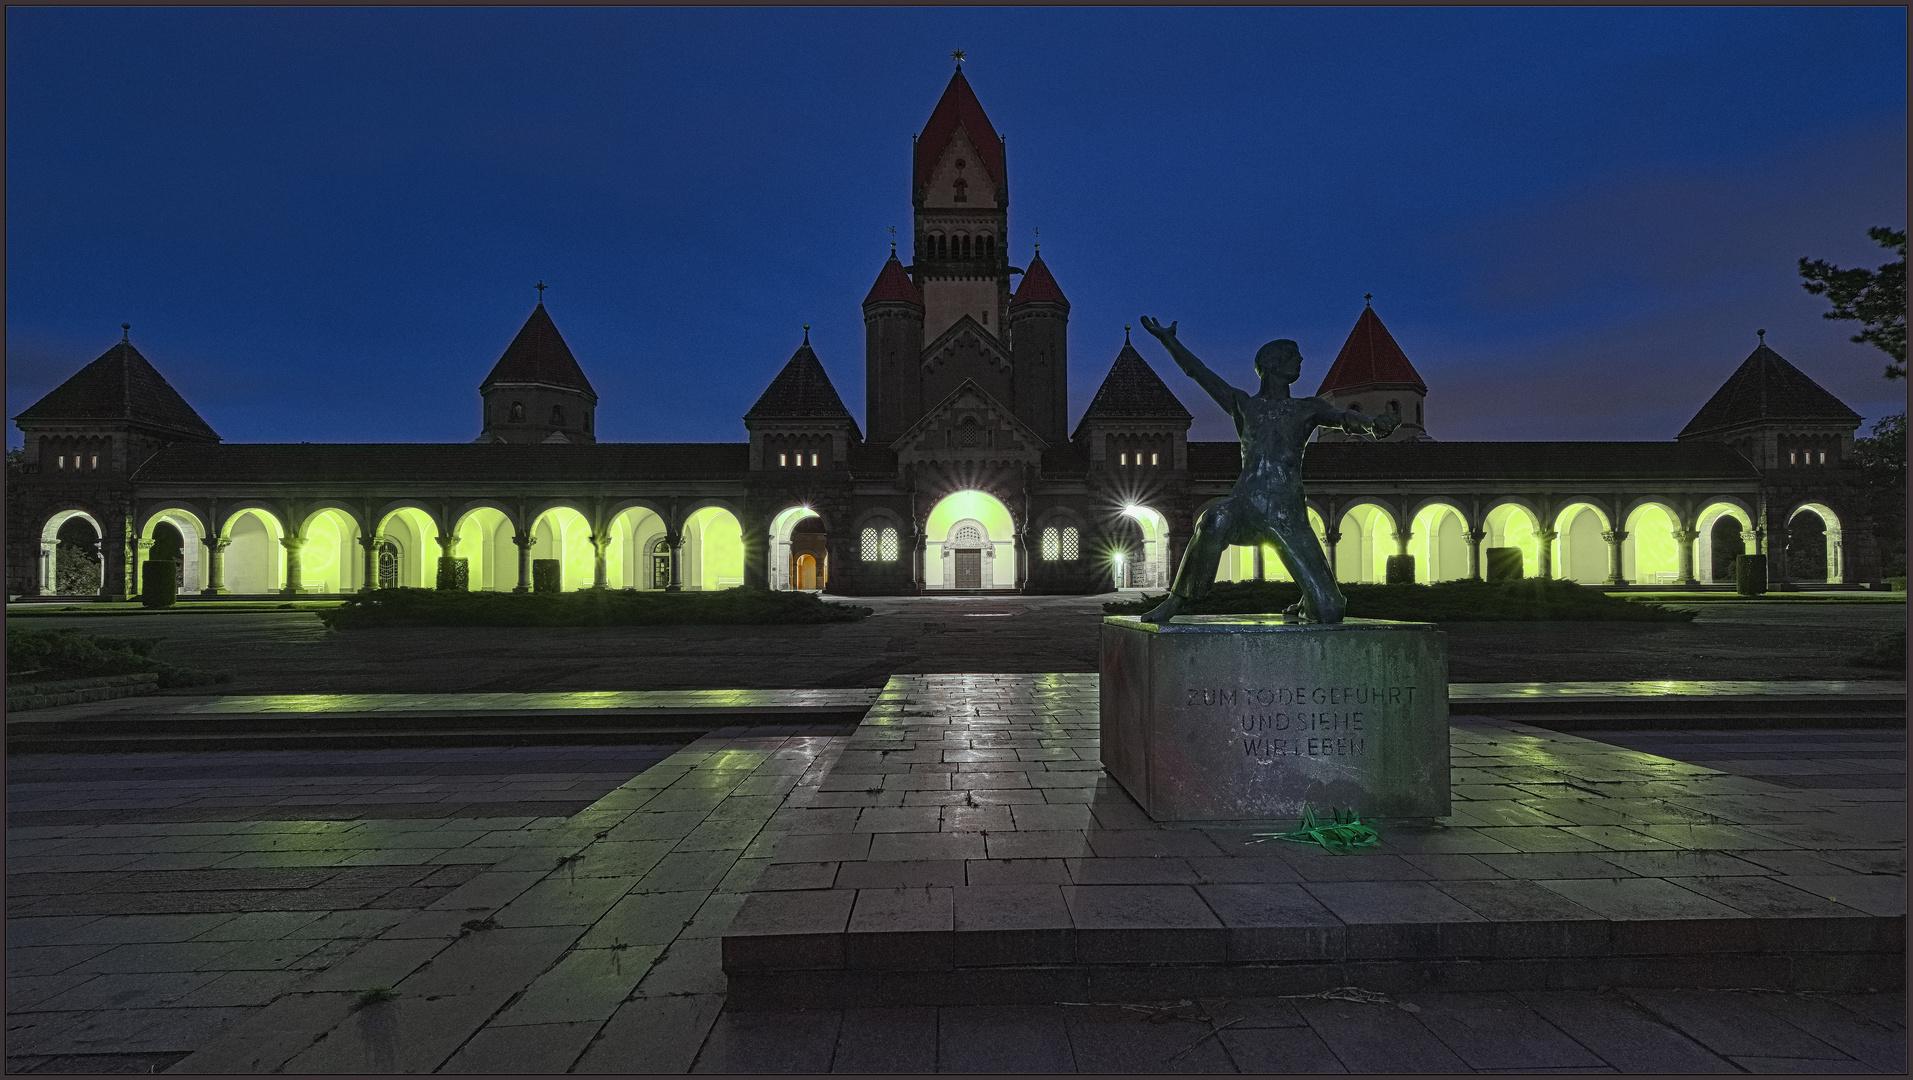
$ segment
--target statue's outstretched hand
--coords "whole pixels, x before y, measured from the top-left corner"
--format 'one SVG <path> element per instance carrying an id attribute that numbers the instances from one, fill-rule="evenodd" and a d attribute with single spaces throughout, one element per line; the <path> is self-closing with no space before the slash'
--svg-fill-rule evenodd
<path id="1" fill-rule="evenodd" d="M 1166 329 L 1160 322 L 1149 316 L 1143 315 L 1140 320 L 1145 330 L 1166 343 L 1176 338 L 1177 322 L 1173 321 Z"/>
<path id="2" fill-rule="evenodd" d="M 1399 426 L 1401 420 L 1393 414 L 1388 412 L 1383 412 L 1374 418 L 1374 430 L 1377 437 L 1386 437 Z"/>

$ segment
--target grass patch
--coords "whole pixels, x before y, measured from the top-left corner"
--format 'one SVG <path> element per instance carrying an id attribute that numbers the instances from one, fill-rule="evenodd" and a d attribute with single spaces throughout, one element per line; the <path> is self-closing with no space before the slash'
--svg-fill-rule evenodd
<path id="1" fill-rule="evenodd" d="M 1860 653 L 1851 658 L 1851 663 L 1860 666 L 1901 671 L 1906 669 L 1907 636 L 1905 629 L 1901 629 L 1882 635 Z"/>
<path id="2" fill-rule="evenodd" d="M 1691 622 L 1697 612 L 1616 597 L 1569 581 L 1532 579 L 1497 584 L 1468 580 L 1432 584 L 1342 584 L 1348 602 L 1347 617 L 1432 622 L 1490 621 L 1574 621 Z M 1253 582 L 1217 583 L 1207 595 L 1184 606 L 1183 614 L 1254 614 L 1280 612 L 1300 598 L 1300 586 L 1290 582 Z M 1113 615 L 1145 614 L 1163 599 L 1162 595 L 1106 602 L 1104 612 Z"/>
<path id="3" fill-rule="evenodd" d="M 9 627 L 6 632 L 6 651 L 9 683 L 32 683 L 144 673 L 157 673 L 162 688 L 195 686 L 232 681 L 231 672 L 187 668 L 157 660 L 151 655 L 159 639 L 103 636 L 70 629 L 42 630 Z"/>
<path id="4" fill-rule="evenodd" d="M 824 601 L 807 592 L 780 592 L 740 587 L 721 591 L 672 593 L 628 590 L 586 590 L 560 593 L 528 594 L 442 591 L 412 588 L 379 590 L 349 599 L 337 607 L 315 613 L 329 628 L 344 629 L 396 626 L 553 626 L 765 625 L 855 622 L 872 614 L 871 608 Z"/>

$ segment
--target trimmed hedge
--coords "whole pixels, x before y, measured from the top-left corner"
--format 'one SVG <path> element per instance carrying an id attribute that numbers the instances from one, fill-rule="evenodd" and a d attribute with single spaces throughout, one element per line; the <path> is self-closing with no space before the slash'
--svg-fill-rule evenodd
<path id="1" fill-rule="evenodd" d="M 1686 622 L 1695 619 L 1696 611 L 1622 599 L 1567 580 L 1527 579 L 1498 583 L 1464 580 L 1432 584 L 1341 584 L 1348 601 L 1347 617 L 1434 622 L 1487 621 L 1583 621 Z M 1291 582 L 1219 582 L 1208 594 L 1184 606 L 1183 614 L 1252 614 L 1281 612 L 1300 598 L 1300 587 Z M 1103 610 L 1109 615 L 1145 614 L 1164 598 L 1160 595 L 1107 602 Z"/>
<path id="2" fill-rule="evenodd" d="M 6 630 L 6 651 L 9 683 L 57 681 L 139 673 L 157 673 L 162 688 L 204 685 L 232 681 L 232 673 L 186 668 L 156 660 L 151 655 L 160 639 L 113 637 L 68 629 L 38 630 L 10 627 Z"/>
<path id="3" fill-rule="evenodd" d="M 871 608 L 824 601 L 807 592 L 782 592 L 741 587 L 720 591 L 675 593 L 628 590 L 585 590 L 555 593 L 454 592 L 412 588 L 378 590 L 347 599 L 341 606 L 315 613 L 329 628 L 346 629 L 392 626 L 601 626 L 809 624 L 858 621 L 872 614 Z"/>

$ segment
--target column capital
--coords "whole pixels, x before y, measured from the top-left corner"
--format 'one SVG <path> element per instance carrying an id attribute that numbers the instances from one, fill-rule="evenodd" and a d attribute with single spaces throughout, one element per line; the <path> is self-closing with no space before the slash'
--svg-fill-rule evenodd
<path id="1" fill-rule="evenodd" d="M 1618 529 L 1611 529 L 1605 531 L 1601 534 L 1603 539 L 1611 544 L 1617 544 L 1625 540 L 1629 534 L 1626 531 Z"/>
<path id="2" fill-rule="evenodd" d="M 517 546 L 521 548 L 528 549 L 536 545 L 537 539 L 536 535 L 516 534 L 512 538 L 512 542 Z"/>
<path id="3" fill-rule="evenodd" d="M 1551 542 L 1559 538 L 1559 534 L 1558 530 L 1546 529 L 1540 531 L 1536 534 L 1538 538 L 1545 542 Z"/>
<path id="4" fill-rule="evenodd" d="M 295 551 L 301 549 L 307 542 L 307 538 L 301 537 L 281 537 L 279 543 L 289 551 Z"/>
<path id="5" fill-rule="evenodd" d="M 1672 531 L 1672 537 L 1678 541 L 1691 542 L 1699 537 L 1700 533 L 1697 529 L 1677 529 Z"/>
<path id="6" fill-rule="evenodd" d="M 1487 530 L 1474 529 L 1466 531 L 1465 538 L 1472 544 L 1479 544 L 1485 541 L 1488 536 Z"/>

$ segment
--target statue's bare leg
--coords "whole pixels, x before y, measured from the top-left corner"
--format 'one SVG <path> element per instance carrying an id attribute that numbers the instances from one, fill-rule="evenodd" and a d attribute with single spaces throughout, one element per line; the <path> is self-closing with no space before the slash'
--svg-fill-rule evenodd
<path id="1" fill-rule="evenodd" d="M 1226 502 L 1211 508 L 1198 519 L 1190 542 L 1179 566 L 1169 595 L 1154 609 L 1142 617 L 1142 621 L 1160 625 L 1166 623 L 1179 612 L 1184 603 L 1207 592 L 1214 582 L 1223 552 L 1230 542 L 1227 533 L 1230 523 Z"/>
<path id="2" fill-rule="evenodd" d="M 1346 609 L 1346 600 L 1334 578 L 1318 540 L 1304 518 L 1300 525 L 1277 526 L 1271 537 L 1285 565 L 1302 589 L 1301 600 L 1285 614 L 1299 615 L 1304 622 L 1331 624 L 1342 622 Z"/>

